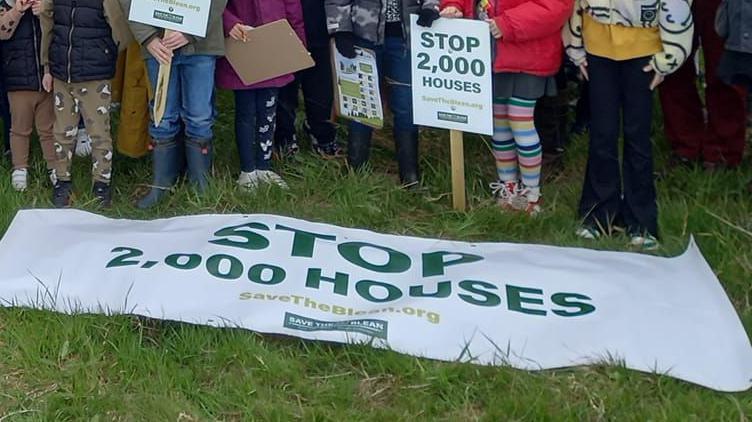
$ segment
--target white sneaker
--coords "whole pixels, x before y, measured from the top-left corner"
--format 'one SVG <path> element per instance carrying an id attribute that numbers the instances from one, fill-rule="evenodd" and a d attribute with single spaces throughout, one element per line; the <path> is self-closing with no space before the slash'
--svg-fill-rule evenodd
<path id="1" fill-rule="evenodd" d="M 601 234 L 596 228 L 589 226 L 584 225 L 577 228 L 575 232 L 576 236 L 582 238 L 582 239 L 593 240 L 600 238 Z"/>
<path id="2" fill-rule="evenodd" d="M 532 188 L 524 187 L 522 191 L 519 196 L 524 199 L 523 204 L 524 208 L 522 208 L 523 211 L 532 217 L 534 217 L 538 215 L 542 212 L 540 188 Z"/>
<path id="3" fill-rule="evenodd" d="M 257 188 L 261 182 L 261 175 L 259 171 L 254 171 L 250 172 L 241 172 L 238 178 L 237 182 L 239 186 L 245 189 L 249 190 L 253 190 Z"/>
<path id="4" fill-rule="evenodd" d="M 261 181 L 267 183 L 276 185 L 283 189 L 289 189 L 289 187 L 285 181 L 278 174 L 273 171 L 269 170 L 260 170 L 257 172 L 261 173 Z"/>
<path id="5" fill-rule="evenodd" d="M 656 237 L 647 233 L 646 235 L 631 235 L 630 241 L 630 245 L 633 247 L 639 248 L 645 251 L 653 251 L 659 249 L 660 245 Z"/>
<path id="6" fill-rule="evenodd" d="M 77 140 L 75 148 L 75 154 L 80 157 L 85 157 L 90 155 L 92 150 L 92 142 L 85 128 L 79 128 L 77 134 Z"/>
<path id="7" fill-rule="evenodd" d="M 12 171 L 11 179 L 12 187 L 17 191 L 25 191 L 27 188 L 27 178 L 28 172 L 26 168 L 18 169 Z"/>
<path id="8" fill-rule="evenodd" d="M 493 197 L 494 195 L 497 199 L 497 204 L 503 209 L 510 211 L 517 211 L 525 209 L 527 205 L 527 200 L 521 197 L 523 191 L 521 183 L 514 181 L 505 182 L 503 181 L 498 181 L 496 182 L 490 183 L 489 187 L 491 188 Z M 524 201 L 524 205 L 520 204 Z"/>

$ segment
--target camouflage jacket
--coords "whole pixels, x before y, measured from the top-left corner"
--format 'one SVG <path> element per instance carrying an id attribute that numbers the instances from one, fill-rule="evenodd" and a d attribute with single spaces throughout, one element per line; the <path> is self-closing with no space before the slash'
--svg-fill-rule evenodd
<path id="1" fill-rule="evenodd" d="M 327 19 L 327 28 L 330 33 L 343 32 L 352 32 L 359 37 L 378 44 L 382 44 L 384 39 L 385 25 L 386 21 L 385 17 L 387 0 L 324 0 Z M 425 8 L 438 10 L 440 0 L 402 0 L 402 12 L 403 34 L 409 35 L 409 14 L 417 14 L 421 8 Z"/>

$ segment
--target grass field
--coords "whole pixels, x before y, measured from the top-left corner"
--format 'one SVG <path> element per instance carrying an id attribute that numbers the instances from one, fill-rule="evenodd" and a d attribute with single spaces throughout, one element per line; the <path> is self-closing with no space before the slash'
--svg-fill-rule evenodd
<path id="1" fill-rule="evenodd" d="M 664 377 L 638 373 L 617 367 L 597 367 L 532 373 L 515 370 L 430 361 L 357 346 L 339 346 L 255 334 L 251 332 L 162 323 L 126 317 L 66 316 L 36 311 L 1 308 L 0 313 L 0 421 L 33 420 L 436 420 L 746 420 L 752 416 L 752 393 L 722 394 Z M 342 162 L 318 160 L 305 147 L 297 159 L 275 163 L 291 190 L 264 189 L 252 194 L 239 191 L 234 183 L 238 169 L 232 137 L 232 115 L 226 95 L 221 98 L 215 183 L 210 193 L 201 198 L 184 187 L 156 210 L 143 213 L 132 204 L 150 178 L 149 162 L 117 158 L 114 208 L 103 213 L 113 217 L 150 218 L 202 213 L 265 212 L 385 232 L 466 240 L 507 241 L 626 250 L 627 238 L 606 239 L 593 243 L 577 239 L 572 232 L 577 223 L 575 215 L 586 155 L 586 139 L 576 139 L 566 153 L 564 169 L 544 184 L 545 213 L 536 219 L 500 213 L 485 186 L 495 173 L 487 144 L 477 136 L 465 139 L 469 210 L 463 214 L 451 210 L 448 140 L 445 131 L 424 132 L 422 162 L 425 190 L 418 194 L 398 190 L 392 144 L 384 138 L 375 143 L 371 170 L 360 174 L 349 173 Z M 748 163 L 741 169 L 710 174 L 698 169 L 677 169 L 664 173 L 658 183 L 663 256 L 682 252 L 692 233 L 728 292 L 749 333 L 752 329 L 752 199 L 744 186 L 752 174 Z M 20 194 L 11 191 L 6 163 L 0 183 L 0 230 L 4 231 L 19 208 L 51 206 L 37 150 L 30 191 Z M 78 159 L 76 170 L 77 207 L 93 211 L 87 161 Z M 666 158 L 665 141 L 656 134 L 658 169 Z"/>

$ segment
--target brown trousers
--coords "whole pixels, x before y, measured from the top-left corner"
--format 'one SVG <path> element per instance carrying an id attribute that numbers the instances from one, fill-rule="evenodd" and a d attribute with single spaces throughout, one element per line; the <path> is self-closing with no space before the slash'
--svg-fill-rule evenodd
<path id="1" fill-rule="evenodd" d="M 53 105 L 53 95 L 47 92 L 27 91 L 10 91 L 8 95 L 11 113 L 11 152 L 13 169 L 29 168 L 29 151 L 30 137 L 34 128 L 36 128 L 44 158 L 49 169 L 56 159 L 54 143 L 53 127 L 55 120 L 55 115 Z"/>
<path id="2" fill-rule="evenodd" d="M 53 168 L 53 176 L 55 180 L 70 181 L 73 152 L 78 132 L 79 116 L 83 117 L 86 128 L 92 142 L 92 177 L 95 182 L 110 183 L 113 146 L 110 126 L 111 85 L 109 80 L 96 81 L 77 83 L 69 83 L 54 79 L 54 106 L 56 118 L 54 131 L 56 159 Z"/>

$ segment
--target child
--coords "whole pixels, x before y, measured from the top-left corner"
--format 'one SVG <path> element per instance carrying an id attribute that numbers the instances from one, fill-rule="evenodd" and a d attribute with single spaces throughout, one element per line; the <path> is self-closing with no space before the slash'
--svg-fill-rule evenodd
<path id="1" fill-rule="evenodd" d="M 718 10 L 716 18 L 716 31 L 725 42 L 725 49 L 722 54 L 718 73 L 721 80 L 730 85 L 737 85 L 752 91 L 752 6 L 742 0 L 724 0 Z"/>
<path id="2" fill-rule="evenodd" d="M 694 41 L 688 51 L 691 58 L 701 46 L 704 68 L 704 87 L 699 89 L 697 69 L 701 61 L 689 60 L 666 77 L 659 90 L 666 138 L 672 150 L 671 165 L 690 166 L 700 162 L 704 170 L 711 171 L 739 166 L 742 161 L 745 139 L 745 99 L 743 90 L 725 83 L 719 78 L 718 69 L 723 49 L 723 42 L 714 29 L 714 19 L 722 0 L 696 0 L 691 3 Z M 683 7 L 687 1 L 672 0 L 665 3 L 670 8 Z M 676 16 L 662 9 L 667 21 L 675 22 Z"/>
<path id="3" fill-rule="evenodd" d="M 725 42 L 725 49 L 722 54 L 718 71 L 720 79 L 727 84 L 739 85 L 747 90 L 746 100 L 748 113 L 746 126 L 748 143 L 752 138 L 752 35 L 752 7 L 741 0 L 724 0 L 718 9 L 715 26 L 717 32 Z M 752 182 L 748 187 L 748 191 L 752 193 Z"/>
<path id="4" fill-rule="evenodd" d="M 72 157 L 77 138 L 79 121 L 82 116 L 92 141 L 92 158 L 93 194 L 100 205 L 106 207 L 111 204 L 112 146 L 109 111 L 111 100 L 110 79 L 114 76 L 119 46 L 124 49 L 128 45 L 130 36 L 120 7 L 116 0 L 41 0 L 42 4 L 42 65 L 46 67 L 42 86 L 49 92 L 54 91 L 55 124 L 54 129 L 56 159 L 53 163 L 52 178 L 54 184 L 53 205 L 58 208 L 70 206 L 72 189 L 71 176 Z"/>
<path id="5" fill-rule="evenodd" d="M 419 15 L 417 24 L 429 28 L 438 17 L 438 0 L 385 0 L 381 1 L 365 0 L 324 0 L 327 17 L 327 27 L 334 37 L 337 50 L 345 57 L 352 58 L 356 56 L 355 45 L 375 51 L 379 75 L 386 81 L 389 94 L 389 103 L 394 119 L 393 131 L 401 182 L 403 187 L 408 189 L 416 188 L 419 184 L 418 151 L 418 128 L 413 122 L 409 42 L 410 13 Z M 368 160 L 372 134 L 372 128 L 352 120 L 349 127 L 347 159 L 350 166 L 357 169 L 364 165 Z"/>
<path id="6" fill-rule="evenodd" d="M 304 131 L 310 138 L 313 150 L 324 158 L 339 158 L 342 154 L 342 150 L 336 140 L 336 128 L 332 121 L 333 85 L 331 63 L 330 38 L 326 28 L 326 16 L 323 2 L 319 0 L 302 0 L 301 2 L 308 50 L 315 62 L 315 66 L 297 73 L 294 81 L 280 89 L 278 98 L 277 125 L 275 140 L 280 151 L 286 155 L 293 155 L 298 149 L 295 127 L 296 113 L 299 101 L 299 91 L 302 87 L 305 107 Z"/>
<path id="7" fill-rule="evenodd" d="M 493 96 L 494 100 L 494 125 L 493 146 L 499 182 L 490 184 L 502 209 L 523 211 L 532 216 L 540 213 L 540 172 L 542 160 L 542 150 L 539 137 L 534 124 L 534 112 L 537 100 L 542 97 L 556 95 L 556 82 L 552 76 L 558 72 L 562 61 L 562 50 L 560 31 L 571 11 L 572 0 L 482 0 L 476 4 L 473 0 L 443 0 L 442 5 L 442 17 L 475 17 L 488 22 L 491 33 L 496 40 L 496 54 L 494 62 Z"/>
<path id="8" fill-rule="evenodd" d="M 151 87 L 156 87 L 160 64 L 172 62 L 164 115 L 159 125 L 151 124 L 149 130 L 152 140 L 153 181 L 150 192 L 136 204 L 143 209 L 156 205 L 176 182 L 181 170 L 182 150 L 178 144 L 178 136 L 184 124 L 185 132 L 185 158 L 189 179 L 201 193 L 207 189 L 212 162 L 213 128 L 215 115 L 214 102 L 214 75 L 217 57 L 224 56 L 224 41 L 221 18 L 226 4 L 225 0 L 212 0 L 209 15 L 206 36 L 201 38 L 174 31 L 167 33 L 159 28 L 135 22 L 129 22 L 133 35 L 142 46 Z M 121 0 L 124 11 L 129 12 L 131 5 L 131 0 Z"/>
<path id="9" fill-rule="evenodd" d="M 4 80 L 7 91 L 12 115 L 11 124 L 11 151 L 13 170 L 11 176 L 12 187 L 18 191 L 24 191 L 27 187 L 30 136 L 35 126 L 38 134 L 44 158 L 50 171 L 50 167 L 55 160 L 55 153 L 53 129 L 55 118 L 52 94 L 45 91 L 42 86 L 44 70 L 41 64 L 40 52 L 41 28 L 39 19 L 31 10 L 33 0 L 17 0 L 13 4 L 6 0 L 0 4 L 0 47 L 4 61 Z"/>
<path id="10" fill-rule="evenodd" d="M 589 80 L 591 119 L 589 153 L 586 173 L 579 211 L 584 223 L 577 233 L 580 237 L 591 239 L 610 233 L 615 224 L 625 224 L 632 246 L 646 250 L 656 249 L 658 245 L 656 190 L 653 179 L 652 145 L 650 137 L 653 114 L 653 91 L 666 75 L 678 69 L 687 58 L 692 46 L 693 25 L 689 2 L 682 0 L 672 0 L 657 2 L 650 0 L 577 0 L 575 11 L 563 33 L 566 49 L 571 60 L 579 66 L 584 78 Z M 620 125 L 624 127 L 624 155 L 621 173 L 618 150 Z"/>
<path id="11" fill-rule="evenodd" d="M 226 59 L 221 59 L 217 66 L 216 81 L 219 88 L 233 90 L 235 99 L 235 132 L 241 167 L 241 172 L 237 182 L 242 188 L 255 189 L 261 183 L 272 183 L 286 189 L 286 184 L 279 175 L 270 169 L 278 94 L 279 88 L 291 82 L 295 76 L 291 74 L 281 76 L 249 86 L 244 84 Z M 305 42 L 305 37 L 300 0 L 229 0 L 223 15 L 224 30 L 226 35 L 242 42 L 247 39 L 247 32 L 254 27 L 282 19 L 287 19 L 299 38 Z"/>

